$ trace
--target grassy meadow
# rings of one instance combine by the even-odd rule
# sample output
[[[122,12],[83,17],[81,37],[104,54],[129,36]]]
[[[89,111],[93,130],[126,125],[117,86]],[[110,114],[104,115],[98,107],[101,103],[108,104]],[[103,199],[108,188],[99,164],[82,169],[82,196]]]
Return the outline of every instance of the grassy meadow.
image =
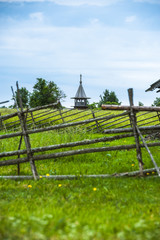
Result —
[[[135,150],[117,151],[87,154],[40,161],[35,161],[39,176],[46,175],[37,181],[31,180],[12,180],[0,179],[0,239],[5,240],[93,240],[156,240],[160,238],[160,190],[159,179],[154,172],[147,174],[143,177],[137,177],[109,178],[105,179],[95,178],[79,178],[78,175],[95,174],[109,174],[139,170]],[[30,135],[30,139],[32,148],[57,144],[104,137],[104,134],[89,131],[83,126],[79,126],[75,128],[68,128],[64,130],[39,133]],[[17,150],[18,148],[20,137],[0,140],[0,148],[1,152]],[[134,137],[125,139],[117,140],[110,142],[100,143],[78,147],[81,148],[134,144]],[[0,175],[17,175],[17,165],[0,167]],[[50,175],[68,175],[71,174],[77,175],[77,180],[54,180],[49,178]],[[142,149],[143,160],[145,169],[152,168],[153,165],[145,149]],[[158,165],[160,165],[160,147],[152,147],[151,152]],[[29,163],[25,163],[20,165],[21,171],[21,175],[31,175],[31,171]],[[24,140],[20,149],[25,149]],[[58,119],[54,124],[61,123]],[[5,134],[5,131],[1,131],[0,134]],[[75,147],[66,150],[78,149]],[[3,159],[11,159],[16,157],[11,157]],[[9,110],[4,110],[7,115]],[[99,115],[103,114],[104,111],[102,111]],[[141,117],[145,118],[146,114]],[[54,151],[62,151],[63,149]]]

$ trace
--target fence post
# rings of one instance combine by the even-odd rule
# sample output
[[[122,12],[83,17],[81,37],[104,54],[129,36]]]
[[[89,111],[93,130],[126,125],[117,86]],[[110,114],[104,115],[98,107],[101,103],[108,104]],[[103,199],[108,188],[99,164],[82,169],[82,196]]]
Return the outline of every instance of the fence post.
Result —
[[[130,115],[130,122],[131,120],[134,135],[136,146],[137,157],[139,164],[140,171],[140,175],[143,175],[143,166],[144,164],[142,160],[142,156],[141,149],[139,141],[139,135],[137,131],[137,125],[136,114],[132,107],[133,107],[134,103],[133,102],[133,89],[131,88],[129,89],[128,90],[129,99],[131,112]]]
[[[21,109],[21,111],[19,110],[15,94],[14,93],[13,88],[11,87],[13,94],[13,95],[15,102],[17,108],[18,116],[19,117],[22,130],[27,151],[27,156],[31,166],[31,168],[33,175],[34,179],[37,180],[38,176],[38,175],[35,164],[33,159],[33,155],[31,151],[31,147],[30,142],[29,135],[26,133],[27,129],[25,116],[23,112],[22,100],[20,94],[19,89],[18,82],[16,82],[17,90],[17,94],[19,102]]]
[[[34,112],[30,112],[31,117],[32,119],[33,127],[35,128],[36,125],[34,120],[33,113]]]
[[[100,126],[97,120],[96,119],[95,114],[93,110],[91,110],[93,117],[95,120],[96,125],[98,132],[101,131]]]
[[[22,142],[22,140],[23,136],[21,136],[18,148],[18,150],[20,150]],[[17,164],[18,171],[18,175],[20,175],[20,163]],[[20,153],[18,153],[18,158],[20,158]]]
[[[157,172],[157,173],[160,178],[160,173],[159,168],[152,155],[143,137],[138,127],[136,127],[138,133],[141,138],[142,141],[145,147],[148,152],[153,163]]]
[[[3,128],[2,119],[0,119],[0,127],[2,131]],[[0,115],[1,117],[1,112]]]
[[[65,123],[62,113],[60,108],[59,107],[59,112],[63,123]]]
[[[1,119],[0,120],[0,126],[2,131],[4,129],[6,133],[7,131],[4,121]],[[1,112],[0,115],[1,117]]]

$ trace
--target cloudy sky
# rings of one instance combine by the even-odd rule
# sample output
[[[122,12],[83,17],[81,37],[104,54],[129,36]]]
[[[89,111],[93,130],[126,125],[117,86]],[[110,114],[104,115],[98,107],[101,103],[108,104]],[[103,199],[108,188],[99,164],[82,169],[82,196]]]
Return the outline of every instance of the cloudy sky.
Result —
[[[91,98],[90,102],[96,102],[100,100],[99,96],[107,89],[114,91],[119,99],[124,105],[128,104],[127,88],[134,88],[135,106],[140,101],[146,105],[151,105],[156,97],[160,97],[160,95],[154,91],[145,93],[145,90],[154,82],[160,79],[160,0],[0,0],[0,102],[12,99],[11,88],[12,85],[14,89],[18,80],[20,87],[25,87],[31,92],[37,78],[41,77],[49,81],[54,81],[64,93],[68,96],[63,105],[69,107],[73,105],[73,101],[71,97],[75,96],[77,90],[79,85],[79,77],[81,73],[83,77],[83,85],[87,96]]]

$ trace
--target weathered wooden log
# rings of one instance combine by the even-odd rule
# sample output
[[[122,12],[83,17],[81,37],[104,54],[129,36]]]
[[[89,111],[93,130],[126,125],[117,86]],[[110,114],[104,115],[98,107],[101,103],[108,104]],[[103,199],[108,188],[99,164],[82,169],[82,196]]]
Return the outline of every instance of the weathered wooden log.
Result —
[[[80,146],[92,144],[103,142],[110,142],[115,140],[124,139],[122,138],[132,137],[133,135],[133,133],[128,134],[118,135],[115,136],[99,138],[90,140],[86,139],[88,140],[79,141],[75,142],[65,143],[54,145],[52,145],[44,147],[33,148],[31,149],[32,153],[42,152],[47,151],[59,149],[64,148]],[[16,155],[21,154],[26,154],[27,152],[27,150],[16,150],[18,151],[13,151],[0,153],[0,158],[5,157],[13,156]]]
[[[72,122],[78,119],[83,118],[87,116],[91,115],[91,112],[88,113],[84,115],[82,115],[76,118],[68,120],[69,121],[64,121],[67,123]],[[65,118],[68,117],[67,115]],[[86,111],[85,109],[84,111]]]
[[[100,107],[104,110],[130,110],[130,106],[114,105],[103,105]],[[155,111],[160,112],[160,107],[148,106],[132,106],[133,110],[138,111]]]
[[[14,113],[0,116],[0,119],[5,120],[13,117],[18,116],[17,112]]]
[[[73,109],[71,110],[70,111],[74,112],[71,114],[63,117],[66,118],[79,114],[79,112],[75,112],[74,110],[76,109]],[[85,110],[82,110],[81,113],[86,112],[86,108]],[[52,123],[56,121],[57,120],[53,120],[49,123]],[[65,123],[71,122],[72,120],[68,121],[65,121]],[[79,117],[76,119],[81,118],[85,115]],[[75,119],[74,118],[74,120],[75,120]]]
[[[87,132],[94,130],[93,128],[95,128],[93,127],[97,125],[95,123],[91,125],[88,125],[90,126],[86,128],[88,129]],[[98,117],[110,115],[108,114],[111,114],[111,112],[109,112],[106,114],[107,113],[99,115]],[[98,123],[100,124],[104,122],[106,122],[106,120],[99,120]]]
[[[124,117],[119,118],[114,121],[112,121],[108,123],[104,124],[100,125],[102,126],[105,126],[109,124],[109,123],[113,123],[113,124],[110,125],[105,128],[110,128],[116,125],[118,125],[127,121],[129,121],[129,119],[126,119],[122,121],[119,121],[120,120],[126,118],[126,116],[122,116]],[[118,124],[117,122],[118,121]],[[115,124],[115,122],[116,122],[116,123]]]
[[[21,147],[23,136],[21,136],[18,148],[18,155],[17,153],[18,157],[19,159],[20,157],[20,152],[19,152]],[[17,167],[18,171],[18,175],[20,175],[20,164],[18,162]],[[26,152],[27,154],[27,149]]]
[[[8,100],[6,101],[0,102],[0,104],[8,103],[10,101]]]
[[[96,120],[94,119],[87,119],[89,120],[85,120],[76,122],[61,124],[56,125],[44,128],[29,130],[26,131],[27,134],[32,134],[46,131],[57,130],[62,128],[71,127],[83,124],[87,124],[91,122],[93,122]],[[23,133],[21,132],[17,132],[16,133],[6,134],[4,135],[0,135],[0,139],[11,138],[11,137],[15,137],[23,135]],[[109,121],[109,119],[117,117],[118,115],[109,115],[111,116],[99,117],[101,118],[96,118],[97,121],[104,119],[108,119]],[[120,114],[119,115],[120,116],[128,114],[126,113],[122,113]]]
[[[38,160],[53,159],[55,162],[57,157],[58,158],[70,156],[84,154],[90,153],[103,152],[119,150],[128,150],[135,149],[136,147],[135,143],[130,145],[123,145],[107,147],[94,148],[90,148],[75,150],[60,152],[50,154],[38,155],[33,156],[33,160],[36,161]],[[14,165],[18,163],[24,163],[28,162],[28,158],[26,157],[22,158],[20,158],[1,161],[0,162],[0,166]],[[158,142],[154,142],[156,143],[148,143],[148,147],[151,147],[160,146],[160,143]],[[145,147],[144,144],[140,144],[140,147]]]
[[[59,100],[58,102],[46,105],[33,108],[27,110],[23,110],[23,113],[36,111],[39,110],[47,108],[54,106],[57,106],[59,104]],[[16,116],[19,114],[16,112],[11,114],[0,116],[0,119],[8,119]]]
[[[152,120],[154,121],[146,122],[148,123],[139,124],[139,127],[142,126],[146,125],[157,122],[157,120]]]
[[[138,176],[140,175],[140,171],[134,171],[132,172],[119,173],[109,174],[101,174],[83,175],[49,175],[51,176],[42,175],[42,179],[44,178],[58,180],[69,180],[83,178],[101,178],[122,177],[129,177]],[[9,179],[18,180],[33,179],[33,176],[29,176],[23,175],[25,176],[0,176],[0,179]],[[150,168],[152,169],[147,169],[143,170],[143,174],[155,172],[155,168]]]
[[[104,133],[110,134],[117,133],[129,132],[133,132],[133,129],[131,128],[119,128],[115,129],[110,129],[104,130]],[[157,126],[149,126],[139,127],[140,131],[144,132],[147,131],[145,132],[150,131],[158,131],[160,130],[160,126],[159,125]]]
[[[19,82],[16,82],[17,88],[17,94],[21,110],[21,111],[19,110],[15,94],[14,93],[13,88],[11,87],[15,104],[17,108],[18,118],[19,116],[22,131],[24,138],[25,143],[27,152],[27,158],[30,163],[31,168],[33,175],[34,179],[36,180],[38,175],[35,164],[33,160],[33,157],[31,152],[31,148],[29,136],[26,132],[27,130],[26,126],[24,113],[22,113],[23,111],[22,100],[20,94],[18,83]]]
[[[139,136],[137,132],[137,121],[135,111],[133,108],[134,104],[133,103],[133,89],[132,88],[128,89],[128,91],[129,99],[131,111],[130,116],[130,121],[132,124],[133,131],[136,145],[137,160],[138,160],[140,171],[142,175],[143,173],[143,166],[144,164],[142,160],[142,156],[140,144],[139,140]]]
[[[157,115],[155,115],[144,119],[138,120],[137,123],[143,122],[150,119],[155,118],[157,118]]]

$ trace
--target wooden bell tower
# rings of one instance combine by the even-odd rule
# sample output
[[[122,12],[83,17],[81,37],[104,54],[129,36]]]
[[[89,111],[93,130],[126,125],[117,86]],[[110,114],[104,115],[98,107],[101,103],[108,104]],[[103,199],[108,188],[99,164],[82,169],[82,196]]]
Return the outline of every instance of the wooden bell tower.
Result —
[[[91,99],[90,98],[86,96],[84,89],[82,85],[82,76],[80,73],[80,84],[79,86],[76,94],[74,98],[73,96],[72,99],[76,100],[74,102],[74,108],[81,109],[86,109],[88,108],[87,103],[87,99]]]

